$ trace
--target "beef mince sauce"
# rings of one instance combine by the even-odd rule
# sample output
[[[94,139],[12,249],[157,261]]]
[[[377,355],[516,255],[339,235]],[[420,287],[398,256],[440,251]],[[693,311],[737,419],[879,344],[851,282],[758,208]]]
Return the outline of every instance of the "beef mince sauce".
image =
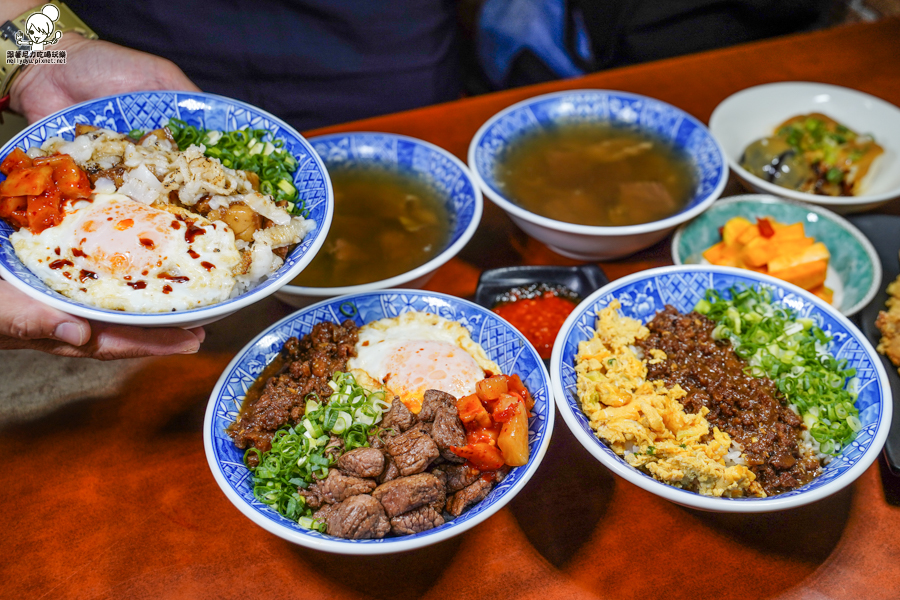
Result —
[[[737,356],[728,342],[713,339],[712,332],[717,323],[698,313],[681,314],[668,305],[647,324],[651,335],[635,344],[648,356],[651,349],[663,350],[667,359],[655,364],[647,364],[649,380],[662,380],[668,388],[680,385],[688,394],[681,400],[687,413],[697,414],[704,406],[710,410],[706,417],[710,424],[726,432],[742,447],[744,459],[766,493],[770,496],[791,490],[804,484],[820,473],[820,465],[814,454],[799,447],[804,426],[801,418],[786,405],[786,400],[769,377],[756,378],[744,372],[747,362]]]
[[[424,395],[422,410],[415,415],[396,397],[374,434],[369,436],[369,446],[344,452],[342,438],[333,435],[325,450],[335,461],[325,478],[298,490],[314,513],[313,518],[325,524],[329,535],[350,539],[381,538],[388,534],[405,535],[422,532],[442,525],[446,518],[456,517],[486,496],[495,484],[504,478],[509,468],[483,474],[449,449],[466,444],[466,434],[453,396],[438,390],[427,390]],[[254,447],[263,452],[270,450],[274,433],[285,424],[298,424],[304,417],[306,395],[313,393],[326,400],[333,393],[328,383],[336,372],[345,371],[348,358],[354,356],[358,337],[356,324],[349,320],[340,325],[325,322],[317,324],[307,336],[288,340],[279,356],[268,366],[249,389],[239,416],[228,432],[239,449]],[[246,459],[249,467],[258,466],[258,454],[248,453]]]
[[[333,391],[328,384],[334,373],[345,370],[348,359],[356,355],[354,347],[358,339],[358,328],[352,321],[348,320],[340,325],[329,322],[317,323],[310,333],[299,339],[294,337],[287,340],[279,356],[265,370],[248,391],[238,418],[227,431],[239,449],[254,447],[264,452],[271,450],[271,441],[276,431],[285,424],[296,424],[303,418],[305,407],[305,399],[308,394],[315,393],[321,398],[328,398]],[[257,456],[252,452],[247,458],[251,466],[256,466]]]

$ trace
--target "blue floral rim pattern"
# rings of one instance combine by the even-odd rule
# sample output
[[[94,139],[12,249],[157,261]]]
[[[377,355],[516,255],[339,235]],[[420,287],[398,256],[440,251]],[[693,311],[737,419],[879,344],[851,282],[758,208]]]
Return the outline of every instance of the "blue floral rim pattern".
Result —
[[[858,398],[856,402],[862,427],[853,442],[825,467],[821,475],[802,487],[770,498],[723,498],[716,501],[759,503],[778,502],[819,489],[845,474],[865,457],[870,458],[880,450],[889,423],[885,417],[890,411],[890,394],[884,381],[884,374],[877,357],[860,332],[835,311],[826,310],[807,294],[790,285],[781,285],[771,278],[725,268],[685,266],[655,269],[607,286],[577,308],[568,327],[564,327],[557,342],[561,349],[559,366],[554,365],[554,375],[561,385],[563,396],[555,398],[561,410],[571,412],[579,427],[605,456],[659,486],[665,485],[631,466],[597,438],[580,406],[576,391],[575,359],[579,342],[590,339],[594,332],[597,313],[616,299],[621,303],[621,315],[646,323],[668,304],[683,312],[690,312],[710,287],[724,293],[732,287],[764,287],[770,290],[775,300],[795,310],[800,316],[810,318],[833,338],[830,350],[837,359],[846,359],[849,366],[856,369]],[[695,493],[667,486],[674,494],[697,497]]]
[[[290,534],[290,538],[307,538],[312,542],[319,540],[348,545],[388,545],[395,541],[435,536],[498,509],[507,501],[510,490],[526,480],[536,468],[551,434],[554,408],[547,373],[537,352],[517,330],[489,310],[467,301],[443,294],[412,290],[386,290],[340,297],[322,302],[296,312],[269,328],[242,350],[222,375],[208,405],[205,436],[207,456],[221,486],[227,486],[226,494],[243,512],[251,511],[276,529]],[[518,374],[534,397],[535,404],[529,424],[530,461],[526,466],[513,468],[504,481],[496,486],[484,500],[461,515],[432,530],[410,536],[369,540],[344,540],[304,529],[258,501],[253,494],[250,473],[243,463],[243,452],[235,447],[225,430],[235,419],[246,391],[263,369],[279,352],[288,338],[307,334],[317,322],[328,321],[339,323],[349,318],[359,325],[413,311],[428,312],[461,323],[506,374]]]
[[[293,181],[316,227],[288,255],[279,271],[251,290],[238,297],[214,305],[220,307],[239,301],[251,294],[268,293],[271,286],[279,287],[284,283],[281,276],[306,257],[313,245],[319,246],[327,231],[323,226],[333,205],[330,182],[324,165],[307,141],[291,127],[273,115],[242,102],[211,94],[200,93],[160,91],[120,94],[78,104],[56,113],[30,126],[9,141],[0,151],[0,161],[16,147],[24,149],[40,145],[50,137],[57,136],[72,141],[76,124],[86,124],[126,133],[134,129],[153,129],[162,126],[171,118],[177,118],[199,128],[232,131],[246,127],[271,131],[275,138],[284,140],[284,146],[299,162]],[[32,287],[63,303],[79,307],[83,305],[50,289],[17,258],[8,237],[15,231],[5,222],[0,221],[0,263],[11,274]],[[98,312],[146,317],[148,313],[130,313],[91,307]],[[180,312],[185,315],[207,310],[208,306]]]
[[[406,174],[429,185],[445,202],[452,219],[452,229],[446,246],[451,246],[463,237],[477,212],[476,190],[467,170],[461,162],[446,151],[429,143],[409,137],[392,134],[371,132],[373,133],[349,133],[318,136],[308,140],[329,169],[375,167]]]

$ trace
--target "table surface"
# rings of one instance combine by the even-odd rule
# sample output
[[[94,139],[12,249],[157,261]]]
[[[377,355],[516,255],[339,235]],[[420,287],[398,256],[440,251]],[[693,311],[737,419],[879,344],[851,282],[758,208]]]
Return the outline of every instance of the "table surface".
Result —
[[[879,459],[851,487],[810,506],[768,515],[711,514],[675,506],[612,475],[580,446],[559,418],[548,453],[534,478],[511,503],[487,521],[452,540],[418,551],[386,557],[345,557],[312,551],[279,539],[245,519],[216,486],[204,454],[201,428],[208,397],[225,365],[248,340],[292,309],[271,298],[208,327],[208,340],[199,354],[149,360],[128,377],[123,391],[108,398],[84,398],[38,419],[6,425],[0,430],[1,506],[0,596],[7,598],[419,598],[658,598],[694,600],[710,598],[871,599],[900,598],[900,483]],[[886,20],[768,41],[605,72],[581,78],[488,95],[315,131],[365,130],[401,133],[432,141],[465,160],[468,143],[479,126],[499,109],[530,96],[561,89],[605,88],[646,94],[682,108],[706,122],[717,103],[743,88],[775,81],[813,80],[856,88],[900,106],[900,20]],[[471,298],[482,269],[519,264],[574,264],[521,233],[499,209],[487,202],[481,226],[467,247],[436,274],[428,289]],[[668,240],[620,262],[600,263],[611,279],[647,268],[671,264]],[[900,214],[900,202],[881,208],[882,212]],[[732,181],[725,194],[743,191]]]

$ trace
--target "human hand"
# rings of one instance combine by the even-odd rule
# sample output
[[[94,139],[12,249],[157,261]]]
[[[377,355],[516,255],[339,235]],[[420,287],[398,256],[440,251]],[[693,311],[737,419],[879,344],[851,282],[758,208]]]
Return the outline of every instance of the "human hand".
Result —
[[[5,281],[0,281],[0,349],[32,349],[68,357],[85,357],[106,360],[175,354],[195,354],[206,337],[203,327],[186,330],[178,328],[140,328],[89,321],[67,314],[35,301]]]
[[[17,77],[10,91],[11,109],[25,116],[32,123],[52,113],[77,103],[102,96],[141,90],[175,90],[200,91],[174,63],[162,58],[107,42],[87,39],[70,31],[52,49],[67,51],[66,65],[31,65]]]

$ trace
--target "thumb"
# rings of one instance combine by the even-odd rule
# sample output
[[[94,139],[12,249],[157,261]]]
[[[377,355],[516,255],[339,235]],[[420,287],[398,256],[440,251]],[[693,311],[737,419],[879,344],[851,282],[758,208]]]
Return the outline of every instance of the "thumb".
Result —
[[[88,342],[91,336],[90,326],[87,321],[47,306],[29,297],[6,282],[0,281],[0,335],[22,340],[54,339],[76,346],[81,346]]]

